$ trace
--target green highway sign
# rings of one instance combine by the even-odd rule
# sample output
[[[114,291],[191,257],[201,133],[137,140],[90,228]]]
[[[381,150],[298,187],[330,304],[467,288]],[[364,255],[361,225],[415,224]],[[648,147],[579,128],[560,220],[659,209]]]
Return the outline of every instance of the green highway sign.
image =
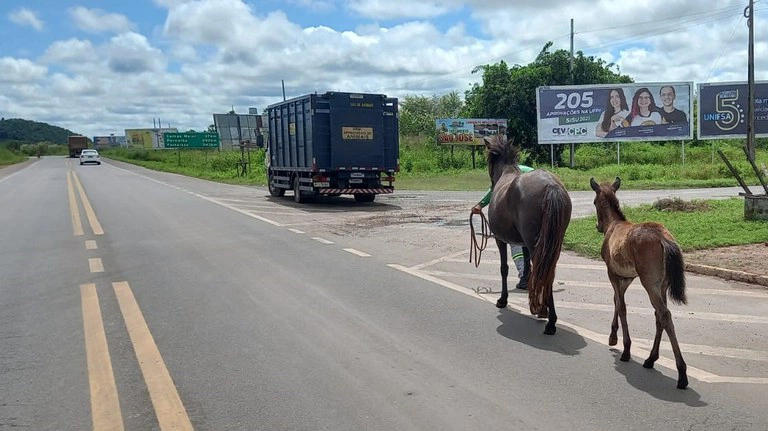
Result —
[[[174,133],[168,132],[163,135],[165,148],[220,148],[220,139],[218,133],[214,132],[192,132]]]

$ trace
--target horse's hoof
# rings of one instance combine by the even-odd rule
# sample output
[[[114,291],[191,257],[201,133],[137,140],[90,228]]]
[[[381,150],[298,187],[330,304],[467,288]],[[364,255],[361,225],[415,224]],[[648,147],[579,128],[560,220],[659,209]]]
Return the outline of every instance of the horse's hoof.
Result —
[[[550,328],[550,325],[546,325],[544,330],[544,334],[547,335],[553,335],[556,333],[556,329],[555,325],[552,325]]]
[[[649,359],[648,359],[643,363],[643,367],[649,369],[653,368],[654,366],[654,362],[656,362]]]
[[[609,340],[608,342],[609,346],[613,346],[617,345],[617,342],[618,340],[616,335],[611,335],[613,336],[609,336]]]
[[[620,360],[623,362],[627,362],[630,360],[631,356],[629,352],[625,352],[621,355]]]
[[[503,300],[499,299],[496,303],[496,307],[502,309],[507,307],[507,300]]]
[[[687,377],[684,376],[683,378],[678,380],[677,387],[679,389],[686,389],[688,385],[688,381]]]
[[[518,283],[515,287],[516,289],[521,290],[527,290],[527,284],[522,284]]]

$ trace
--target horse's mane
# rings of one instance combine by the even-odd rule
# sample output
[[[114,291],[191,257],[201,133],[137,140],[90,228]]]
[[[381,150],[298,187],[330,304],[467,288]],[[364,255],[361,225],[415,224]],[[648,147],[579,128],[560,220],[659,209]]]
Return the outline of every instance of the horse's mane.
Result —
[[[519,156],[519,151],[513,144],[513,140],[511,139],[505,141],[502,135],[496,135],[490,138],[486,137],[485,139],[488,149],[488,161],[493,164],[497,159],[507,165],[513,165],[517,168]]]
[[[612,189],[608,185],[607,187],[610,191],[610,193],[602,192],[608,204],[614,211],[620,219],[620,220],[625,221],[627,220],[622,210],[621,210],[619,201]]]

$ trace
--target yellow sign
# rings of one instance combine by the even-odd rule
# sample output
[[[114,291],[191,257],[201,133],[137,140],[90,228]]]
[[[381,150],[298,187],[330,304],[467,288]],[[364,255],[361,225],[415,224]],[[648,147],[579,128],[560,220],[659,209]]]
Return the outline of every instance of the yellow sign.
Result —
[[[373,140],[373,127],[342,127],[342,138],[345,140]]]
[[[153,131],[150,129],[125,129],[126,137],[128,144],[128,146],[136,148],[153,148]]]
[[[292,122],[290,123],[289,124],[289,135],[294,136],[292,135],[296,135],[296,124]]]

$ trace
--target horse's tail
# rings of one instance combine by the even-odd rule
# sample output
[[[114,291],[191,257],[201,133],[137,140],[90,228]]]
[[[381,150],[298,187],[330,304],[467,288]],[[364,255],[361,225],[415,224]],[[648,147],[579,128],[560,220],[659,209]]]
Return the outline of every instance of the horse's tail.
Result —
[[[685,267],[682,253],[677,243],[665,237],[661,242],[664,253],[666,281],[669,285],[668,293],[671,299],[677,304],[687,304],[687,299],[685,289],[686,285],[685,274]]]
[[[563,186],[559,184],[547,185],[542,202],[542,222],[538,237],[531,255],[531,273],[528,285],[529,293],[529,305],[531,313],[537,315],[542,315],[551,292],[555,274],[555,267],[560,254],[566,229],[570,221],[572,205],[569,197]]]

